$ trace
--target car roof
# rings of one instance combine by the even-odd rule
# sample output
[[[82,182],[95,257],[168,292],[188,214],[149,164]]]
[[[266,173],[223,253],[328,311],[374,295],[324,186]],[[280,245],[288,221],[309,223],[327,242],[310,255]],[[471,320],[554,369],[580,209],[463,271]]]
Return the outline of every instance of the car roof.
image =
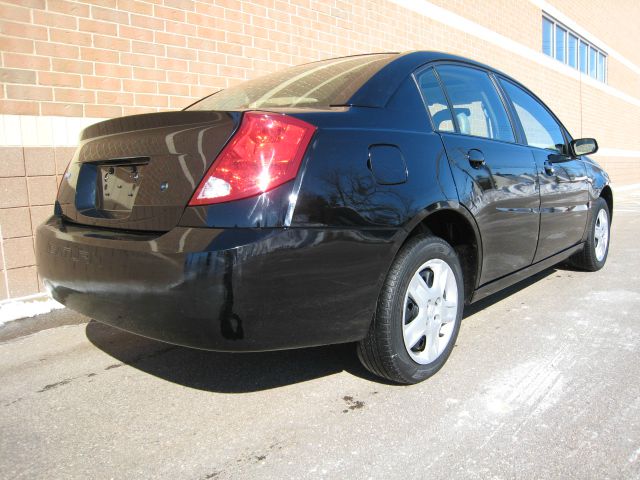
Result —
[[[384,107],[406,78],[418,68],[428,63],[442,61],[458,62],[488,70],[503,76],[520,85],[518,81],[494,68],[464,57],[437,51],[410,51],[412,52],[395,53],[396,57],[379,70],[354,93],[347,103],[352,106],[375,107]]]

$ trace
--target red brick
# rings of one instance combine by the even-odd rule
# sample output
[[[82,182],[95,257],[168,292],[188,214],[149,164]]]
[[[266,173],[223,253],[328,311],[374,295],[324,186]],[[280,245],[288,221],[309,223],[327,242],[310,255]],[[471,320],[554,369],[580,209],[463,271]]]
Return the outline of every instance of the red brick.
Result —
[[[46,4],[45,5],[45,0],[3,0],[7,3],[21,6],[26,7],[38,9],[44,9]]]
[[[186,46],[186,37],[183,35],[175,35],[170,33],[160,32],[155,32],[154,42],[157,43],[182,47]]]
[[[138,106],[168,107],[168,101],[166,96],[151,95],[143,94],[135,94],[135,104]]]
[[[82,32],[67,30],[52,28],[50,28],[49,31],[50,40],[54,42],[64,43],[72,45],[83,46],[90,46],[92,43],[91,34]]]
[[[73,60],[59,59],[52,59],[52,70],[65,73],[74,73],[89,74],[93,73],[93,63],[84,61]]]
[[[120,90],[121,86],[121,80],[117,78],[110,77],[83,76],[82,80],[82,84],[83,88],[87,89],[98,90],[111,90],[116,91]]]
[[[133,105],[133,101],[134,99],[133,94],[125,92],[102,92],[98,91],[97,94],[97,104],[116,105]]]
[[[169,70],[180,71],[185,71],[188,67],[188,62],[184,60],[177,59],[171,58],[157,58],[157,68],[167,71]]]
[[[156,57],[151,55],[147,55],[134,53],[122,53],[120,59],[121,63],[124,65],[128,65],[142,67],[149,67],[153,68],[156,64]]]
[[[6,86],[7,98],[19,100],[52,100],[52,88],[48,87],[17,85],[10,84]]]
[[[150,4],[135,0],[118,0],[118,8],[129,12],[141,14],[146,15],[152,15],[153,11],[153,6]]]
[[[111,64],[95,63],[95,74],[98,76],[109,76],[117,78],[130,78],[132,74],[132,70],[130,66],[119,65],[115,64]]]
[[[117,52],[111,50],[103,49],[99,49],[88,47],[82,47],[80,50],[80,59],[88,61],[93,61],[109,63],[119,63],[119,56]]]
[[[215,75],[199,74],[198,85],[216,89],[224,88],[225,84],[225,79]]]
[[[204,27],[217,28],[217,18],[222,18],[224,14],[224,10],[219,7],[211,6],[217,9],[218,13],[211,15],[207,15],[200,13],[193,13],[191,12],[187,13],[187,17],[186,22],[191,25],[203,26]]]
[[[7,53],[3,53],[4,67],[39,70],[49,70],[51,61],[48,57],[21,54]]]
[[[178,109],[180,110],[188,106],[193,103],[194,103],[194,99],[190,97],[182,97],[170,96],[169,99],[169,108],[174,109]]]
[[[198,14],[193,18],[195,21],[196,17],[215,17],[213,18],[223,17],[224,13],[224,7],[218,5],[214,5],[213,2],[200,2],[195,5],[195,9]]]
[[[36,74],[33,70],[10,69],[0,68],[0,82],[5,83],[36,84]]]
[[[216,90],[215,88],[203,86],[194,85],[190,85],[190,96],[196,98],[202,98],[215,92]]]
[[[243,53],[243,49],[241,45],[228,43],[220,43],[219,46],[218,51],[225,54],[236,55],[242,55]]]
[[[133,77],[136,79],[145,80],[166,81],[166,72],[162,70],[158,69],[153,69],[141,68],[133,67]]]
[[[127,24],[129,20],[128,14],[125,12],[115,10],[107,8],[97,7],[99,6],[91,5],[91,18],[121,24]]]
[[[169,20],[165,20],[165,31],[174,34],[178,35],[195,36],[197,33],[197,26],[188,23],[176,22]]]
[[[119,28],[119,34],[121,38],[125,38],[147,42],[153,42],[154,38],[154,31],[148,29],[130,26],[120,25]]]
[[[168,46],[167,49],[167,56],[177,58],[188,60],[197,60],[197,52],[196,50],[178,47],[174,47]]]
[[[198,74],[194,73],[187,72],[185,69],[181,71],[171,71],[167,72],[167,80],[170,82],[186,84],[198,84]]]
[[[88,17],[90,9],[88,5],[78,3],[65,0],[47,0],[47,8],[53,11],[69,15],[76,17]]]
[[[5,35],[40,40],[46,40],[48,35],[45,27],[41,26],[19,23],[4,21],[0,21],[0,33]]]
[[[78,89],[56,88],[54,90],[55,100],[58,102],[88,103],[92,103],[95,102],[95,92],[87,90]]]
[[[189,86],[187,85],[172,83],[158,83],[158,93],[168,95],[189,96]]]
[[[190,48],[201,50],[215,51],[217,45],[215,39],[205,38],[201,38],[187,37],[187,46]],[[222,34],[222,39],[224,38],[224,34]]]
[[[163,45],[158,45],[153,43],[149,43],[134,41],[132,41],[132,47],[131,49],[133,53],[153,55],[160,57],[165,57],[166,51],[166,47]]]
[[[225,31],[221,29],[204,27],[197,27],[197,35],[198,39],[211,40],[220,41],[224,41],[226,37]],[[198,46],[193,48],[199,48]]]
[[[164,7],[159,5],[154,5],[154,16],[166,19],[177,21],[184,22],[186,18],[186,13],[182,10]]]
[[[43,42],[37,41],[35,45],[36,54],[45,56],[49,56],[70,59],[78,59],[80,50],[78,46],[60,43]]]
[[[31,22],[31,17],[30,10],[16,5],[12,5],[0,4],[0,18],[21,22]]]
[[[93,36],[93,46],[97,48],[101,48],[121,51],[126,52],[130,51],[131,41],[127,39],[112,37],[95,34]]]
[[[107,35],[116,36],[118,32],[118,28],[115,24],[102,21],[98,21],[86,19],[80,19],[79,24],[79,28],[81,31],[97,33]]]
[[[195,4],[194,0],[164,0],[164,5],[169,7],[176,8],[181,10],[190,11],[195,11]]]
[[[151,81],[131,80],[123,80],[123,90],[127,92],[140,93],[156,93],[157,89],[156,83]]]
[[[20,53],[34,53],[34,40],[13,37],[9,37],[0,35],[0,50],[2,51]]]
[[[35,10],[33,13],[34,23],[42,25],[51,26],[59,28],[75,30],[77,29],[78,23],[77,17],[54,13],[50,11],[43,11]]]
[[[53,86],[72,87],[80,87],[81,83],[81,75],[56,72],[38,72],[38,84],[43,85]]]
[[[144,16],[131,14],[131,25],[144,28],[155,30],[164,30],[164,21],[161,19],[155,18],[151,16]]]
[[[41,115],[58,116],[62,116],[79,117],[83,116],[83,110],[81,104],[57,103],[41,103]]]
[[[85,116],[89,117],[106,118],[111,118],[118,117],[122,116],[122,107],[118,106],[108,105],[96,105],[88,104],[84,106],[84,110]]]
[[[198,53],[198,60],[203,68],[205,69],[201,70],[201,69],[196,70],[202,73],[209,73],[217,71],[217,65],[221,65],[226,63],[229,56],[219,53],[210,51],[200,50]]]
[[[123,107],[123,114],[124,116],[141,114],[155,112],[157,111],[157,108],[151,107],[137,107],[132,106],[128,107]]]

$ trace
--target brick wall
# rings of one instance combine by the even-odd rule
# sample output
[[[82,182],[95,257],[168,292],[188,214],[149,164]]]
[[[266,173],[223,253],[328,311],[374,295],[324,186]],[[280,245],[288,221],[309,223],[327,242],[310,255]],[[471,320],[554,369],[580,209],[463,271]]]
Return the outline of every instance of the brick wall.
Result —
[[[599,157],[618,183],[640,182],[638,158],[610,150],[640,151],[640,137],[635,134],[640,114],[640,74],[614,58],[609,58],[609,88],[578,75],[551,59],[532,59],[540,50],[542,11],[535,1],[490,0],[481,7],[475,2],[433,0],[432,4],[394,0],[365,1],[273,0],[250,1],[238,0],[0,0],[0,228],[4,258],[0,258],[0,299],[31,294],[40,289],[34,264],[33,231],[51,212],[58,183],[71,156],[79,129],[102,118],[169,109],[178,109],[215,90],[287,66],[318,59],[367,52],[430,49],[460,54],[488,63],[520,79],[549,103],[575,135],[596,136],[607,155]],[[638,7],[608,6],[617,20],[617,29],[611,29],[601,7],[584,0],[553,0],[557,8],[639,65],[638,52],[627,43],[638,36]],[[484,27],[533,52],[532,56],[515,53],[500,42],[478,33]],[[437,14],[438,8],[476,23],[477,27],[456,28],[446,15]],[[427,14],[416,11],[428,4]],[[638,98],[638,104],[620,97]]]

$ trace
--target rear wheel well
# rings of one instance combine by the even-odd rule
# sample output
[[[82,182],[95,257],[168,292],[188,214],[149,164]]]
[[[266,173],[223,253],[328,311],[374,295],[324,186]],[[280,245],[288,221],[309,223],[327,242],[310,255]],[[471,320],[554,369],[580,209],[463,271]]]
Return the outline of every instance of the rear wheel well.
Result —
[[[602,190],[600,196],[602,198],[606,201],[609,210],[609,214],[611,220],[612,219],[613,213],[613,196],[612,191],[609,185],[606,185]]]
[[[475,288],[478,272],[479,248],[474,231],[468,220],[463,215],[452,210],[440,210],[429,215],[412,230],[405,243],[416,235],[428,233],[444,239],[453,247],[459,257],[464,277],[465,302],[469,302]]]

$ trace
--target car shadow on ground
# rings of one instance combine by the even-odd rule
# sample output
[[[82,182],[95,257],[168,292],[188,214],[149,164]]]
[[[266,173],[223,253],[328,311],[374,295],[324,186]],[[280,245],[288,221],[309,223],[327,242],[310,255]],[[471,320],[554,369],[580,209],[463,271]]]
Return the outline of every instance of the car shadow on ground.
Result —
[[[323,377],[345,371],[355,376],[378,383],[388,383],[369,373],[359,362],[354,344],[346,344],[272,352],[250,353],[226,353],[205,351],[170,345],[135,335],[92,320],[86,325],[86,336],[92,344],[118,361],[105,369],[112,369],[127,365],[170,382],[200,390],[224,393],[244,393],[270,389]],[[468,317],[485,309],[507,297],[554,273],[557,269],[551,268],[465,308],[464,317]]]

